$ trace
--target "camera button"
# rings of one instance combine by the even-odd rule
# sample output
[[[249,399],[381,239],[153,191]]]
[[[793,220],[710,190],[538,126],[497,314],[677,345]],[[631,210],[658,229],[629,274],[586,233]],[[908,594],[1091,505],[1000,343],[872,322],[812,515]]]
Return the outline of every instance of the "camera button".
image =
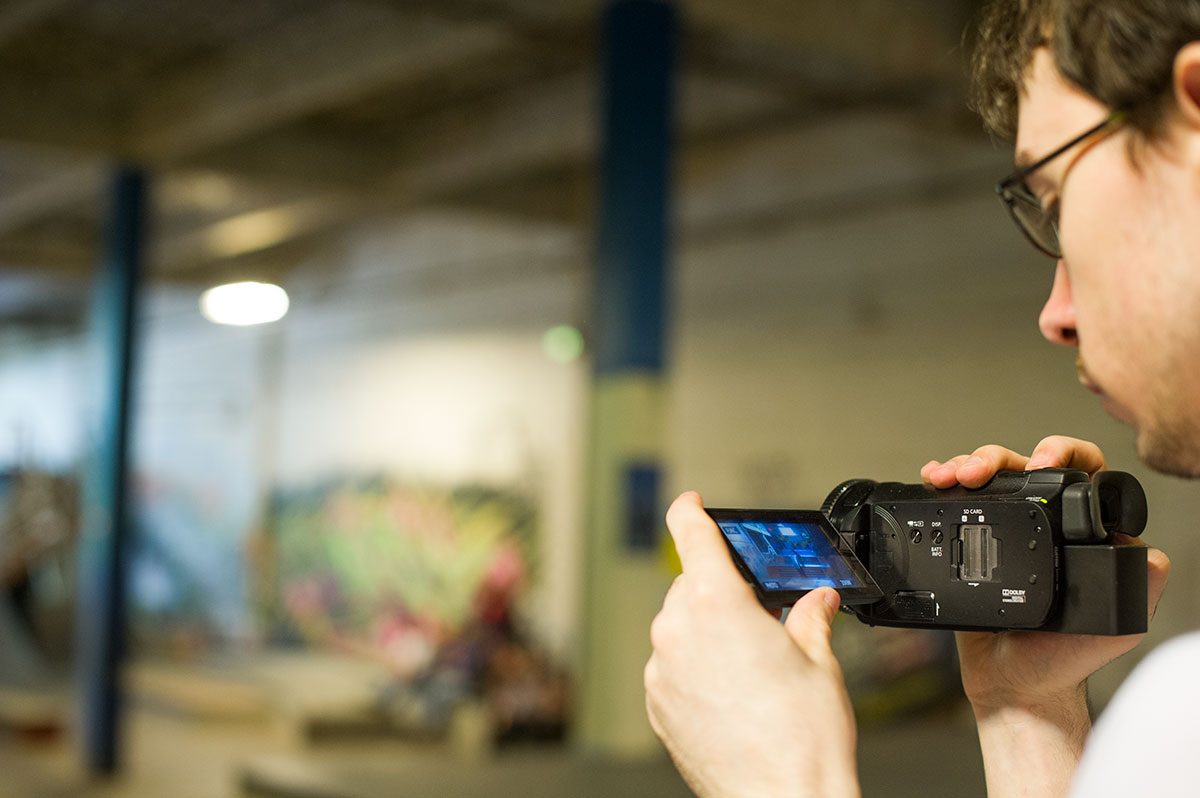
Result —
[[[937,619],[939,613],[935,593],[928,591],[897,591],[893,598],[893,607],[897,617],[902,619],[916,621],[933,621]]]

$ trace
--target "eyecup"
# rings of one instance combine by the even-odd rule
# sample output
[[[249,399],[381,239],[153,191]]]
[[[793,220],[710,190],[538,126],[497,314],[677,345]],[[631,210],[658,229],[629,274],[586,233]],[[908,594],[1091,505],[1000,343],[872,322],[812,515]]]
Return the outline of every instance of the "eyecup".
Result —
[[[1143,488],[1136,478],[1125,472],[1104,470],[1093,476],[1091,502],[1105,532],[1117,532],[1136,537],[1144,531],[1148,514],[1146,496]]]

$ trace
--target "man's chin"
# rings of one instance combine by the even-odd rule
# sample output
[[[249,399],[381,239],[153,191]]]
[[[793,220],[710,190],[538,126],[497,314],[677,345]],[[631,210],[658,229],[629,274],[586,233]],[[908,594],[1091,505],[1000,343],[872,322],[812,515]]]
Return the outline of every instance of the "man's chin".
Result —
[[[1137,430],[1136,445],[1138,457],[1146,466],[1160,473],[1192,479],[1200,478],[1200,458],[1195,447],[1189,444],[1188,435],[1172,433],[1162,429]]]
[[[1135,422],[1135,416],[1130,409],[1104,390],[1098,383],[1092,381],[1083,368],[1080,361],[1079,367],[1080,383],[1090,392],[1100,400],[1103,410],[1111,417],[1120,422],[1137,430],[1139,425]]]
[[[1116,420],[1128,426],[1132,427],[1137,431],[1138,427],[1133,414],[1125,407],[1108,395],[1101,393],[1100,395],[1103,409],[1107,414]]]

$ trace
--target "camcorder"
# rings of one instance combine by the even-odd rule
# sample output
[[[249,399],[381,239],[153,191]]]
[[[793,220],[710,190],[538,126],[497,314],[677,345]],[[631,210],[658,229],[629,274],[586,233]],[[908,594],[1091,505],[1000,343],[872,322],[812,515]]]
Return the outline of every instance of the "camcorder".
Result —
[[[924,485],[852,479],[832,490],[820,510],[707,510],[721,530],[738,567],[766,607],[785,607],[811,589],[826,586],[838,589],[844,608],[869,625],[978,631],[1037,630],[1080,634],[1123,635],[1147,631],[1147,548],[1114,542],[1115,533],[1139,536],[1147,521],[1146,494],[1130,473],[1103,470],[1090,479],[1085,471],[1062,469],[1000,472],[984,487],[937,490]]]

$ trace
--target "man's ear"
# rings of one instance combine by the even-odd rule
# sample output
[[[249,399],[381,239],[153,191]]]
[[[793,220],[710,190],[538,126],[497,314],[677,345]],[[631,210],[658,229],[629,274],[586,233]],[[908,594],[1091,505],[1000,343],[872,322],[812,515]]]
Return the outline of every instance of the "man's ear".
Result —
[[[1200,42],[1190,42],[1179,50],[1174,60],[1173,77],[1173,90],[1178,110],[1184,122],[1195,129],[1200,131]]]

